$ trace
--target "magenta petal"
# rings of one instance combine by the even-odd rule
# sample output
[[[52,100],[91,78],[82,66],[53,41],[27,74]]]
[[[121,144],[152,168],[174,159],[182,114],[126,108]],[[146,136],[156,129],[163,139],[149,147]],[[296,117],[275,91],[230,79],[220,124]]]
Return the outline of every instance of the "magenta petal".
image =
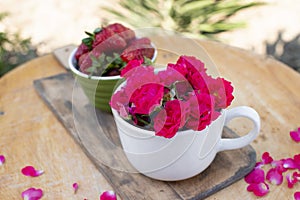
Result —
[[[252,192],[257,196],[262,197],[260,196],[265,196],[269,191],[269,187],[266,183],[262,182],[262,183],[255,184],[254,182],[254,184],[250,184],[247,188],[248,191],[251,192]]]
[[[290,173],[289,172],[286,176],[287,184],[288,184],[288,188],[293,188],[293,187],[297,182],[298,181],[296,175],[297,177],[297,173],[295,174],[294,172],[293,175]]]
[[[280,185],[283,181],[283,176],[281,172],[277,169],[275,168],[271,168],[267,173],[266,178],[268,181],[275,185]]]
[[[284,162],[282,161],[284,160],[273,160],[271,163],[271,165],[272,167],[277,169],[278,171],[282,173],[283,172],[287,171],[287,169],[283,167]]]
[[[300,192],[295,192],[294,195],[294,199],[296,200],[300,200]]]
[[[298,169],[300,170],[300,154],[295,154],[297,155],[294,155],[293,159],[295,163],[296,164]]]
[[[25,200],[39,200],[43,195],[43,191],[40,189],[30,188],[22,192],[22,198]]]
[[[273,160],[273,159],[269,154],[269,152],[264,152],[262,156],[262,160],[263,164],[270,164]]]
[[[264,182],[264,178],[265,174],[263,170],[260,168],[254,168],[249,174],[245,176],[244,180],[248,183],[250,184],[254,183],[258,184],[259,183]]]
[[[21,170],[21,171],[23,175],[28,176],[35,177],[39,176],[45,172],[42,170],[37,170],[32,166],[27,166],[25,167]]]
[[[262,168],[264,165],[264,163],[262,162],[258,162],[255,164],[255,168]]]
[[[300,181],[300,173],[296,172],[293,173],[293,178],[298,181]]]
[[[283,167],[286,169],[297,169],[298,166],[297,165],[295,161],[291,158],[286,158],[288,159],[283,159]]]
[[[112,191],[107,191],[103,192],[100,196],[100,200],[117,200],[116,194]]]
[[[0,166],[4,164],[5,160],[5,156],[4,155],[0,155]]]
[[[290,133],[290,137],[296,142],[300,142],[300,126],[297,131],[291,131]]]
[[[75,193],[76,193],[79,187],[78,183],[73,183],[72,188],[73,186],[74,192]]]

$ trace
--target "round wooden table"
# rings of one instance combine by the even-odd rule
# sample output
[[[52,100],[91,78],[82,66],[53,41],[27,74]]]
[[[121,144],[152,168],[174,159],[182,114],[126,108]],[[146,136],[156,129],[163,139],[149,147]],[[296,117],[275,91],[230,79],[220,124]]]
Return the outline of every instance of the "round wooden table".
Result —
[[[52,54],[35,59],[22,65],[10,72],[0,79],[0,153],[6,156],[6,163],[0,167],[0,199],[20,199],[22,191],[30,187],[41,188],[45,191],[43,199],[99,199],[99,194],[105,190],[113,190],[103,176],[95,167],[82,150],[69,135],[66,130],[37,94],[33,86],[34,80],[65,72],[65,70]],[[300,126],[300,75],[283,64],[270,58],[253,54],[251,52],[210,41],[199,41],[209,54],[216,64],[221,75],[232,82],[235,88],[234,94],[235,98],[232,107],[242,105],[250,106],[257,110],[261,118],[261,127],[260,136],[251,144],[257,153],[257,160],[260,160],[261,153],[268,151],[276,159],[290,157],[300,152],[300,145],[290,139],[289,132]],[[208,199],[256,199],[254,195],[246,191],[247,184],[241,180],[207,198]],[[291,199],[298,186],[288,190],[285,179],[283,184],[279,186],[271,185],[270,192],[264,199]],[[21,173],[21,169],[27,165],[31,165],[44,170],[45,174],[37,178],[24,177]],[[252,127],[247,121],[237,119],[230,123],[230,128],[242,135]],[[79,185],[79,189],[75,196],[72,185],[76,181]]]

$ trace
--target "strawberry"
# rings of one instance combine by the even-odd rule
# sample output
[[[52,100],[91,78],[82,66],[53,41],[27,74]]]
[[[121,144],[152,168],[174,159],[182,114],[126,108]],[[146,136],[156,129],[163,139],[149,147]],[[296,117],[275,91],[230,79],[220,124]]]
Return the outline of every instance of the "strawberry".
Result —
[[[151,44],[151,40],[150,39],[146,37],[143,37],[138,39],[132,40],[129,44],[129,45],[133,45],[144,44]]]
[[[78,66],[81,66],[83,62],[89,54],[89,52],[86,53],[81,55],[78,60]]]
[[[115,24],[111,24],[106,27],[106,29],[110,30],[116,34],[118,34],[127,42],[131,41],[131,40],[135,39],[135,32],[132,30],[126,27],[121,24],[117,23],[113,23]]]
[[[79,59],[79,61],[78,63],[80,71],[86,74],[90,74],[91,73],[86,70],[91,67],[93,62],[91,57],[98,58],[104,53],[103,46],[98,45],[97,47],[96,47],[91,51],[87,53],[82,55]]]
[[[95,47],[100,46],[102,47],[100,48],[106,52],[121,51],[127,46],[127,45],[126,41],[120,35],[113,32],[112,31],[111,29],[103,28],[102,31],[95,35],[95,39],[93,43],[93,48],[97,48]]]
[[[81,73],[89,74],[86,70],[92,65],[92,61],[90,57],[92,54],[92,52],[88,52],[88,53],[82,55],[79,59],[79,71],[83,72]]]
[[[105,28],[102,29],[102,30],[95,34],[94,39],[92,46],[92,48],[94,48],[99,44],[103,42],[115,34],[112,30]]]
[[[76,60],[78,61],[81,56],[89,51],[89,50],[88,46],[83,43],[81,43],[77,49],[75,55]]]
[[[135,45],[131,45],[124,50],[121,55],[122,60],[126,62],[128,62],[131,60],[138,59],[143,59],[144,57],[144,56],[150,59],[152,59],[155,50],[154,49],[150,44],[133,44]]]

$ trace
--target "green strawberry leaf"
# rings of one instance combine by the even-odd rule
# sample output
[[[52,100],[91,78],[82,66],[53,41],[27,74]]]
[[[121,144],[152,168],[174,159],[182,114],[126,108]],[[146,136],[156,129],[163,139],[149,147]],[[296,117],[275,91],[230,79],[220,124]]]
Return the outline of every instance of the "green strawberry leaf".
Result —
[[[152,60],[145,56],[144,57],[144,63],[146,66],[150,66],[153,65],[153,64]]]
[[[95,75],[102,74],[106,67],[105,59],[106,55],[104,54],[100,54],[102,55],[98,57],[98,58],[93,55],[90,56],[91,60],[92,60],[92,64],[86,71],[90,73],[89,76]]]
[[[92,32],[95,34],[97,34],[101,32],[102,30],[102,28],[97,28]]]
[[[94,37],[94,34],[89,32],[85,31],[86,34],[91,37]]]
[[[82,39],[82,43],[84,43],[89,49],[90,51],[92,49],[93,39],[89,37],[87,38]]]

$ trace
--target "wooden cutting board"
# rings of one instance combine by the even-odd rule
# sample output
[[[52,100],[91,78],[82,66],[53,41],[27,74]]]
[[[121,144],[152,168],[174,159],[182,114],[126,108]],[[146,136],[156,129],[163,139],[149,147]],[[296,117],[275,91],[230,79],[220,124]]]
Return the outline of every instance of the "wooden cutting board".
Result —
[[[169,200],[184,199],[202,199],[226,187],[242,178],[251,171],[256,162],[256,151],[249,145],[241,149],[237,150],[226,151],[218,153],[212,164],[202,173],[192,178],[186,180],[173,182],[165,182],[151,179],[138,173],[130,173],[119,170],[120,163],[125,166],[128,162],[122,151],[119,151],[120,143],[114,121],[111,114],[102,112],[91,105],[79,86],[70,73],[65,73],[34,81],[34,86],[39,95],[53,112],[86,154],[105,177],[120,197],[125,200],[137,199],[138,200],[145,199],[150,200],[165,199]],[[223,137],[237,137],[236,133],[225,127],[223,133]],[[105,136],[108,142],[103,143],[103,135]],[[107,151],[103,152],[102,150],[107,148]],[[98,147],[103,144],[102,148]]]

